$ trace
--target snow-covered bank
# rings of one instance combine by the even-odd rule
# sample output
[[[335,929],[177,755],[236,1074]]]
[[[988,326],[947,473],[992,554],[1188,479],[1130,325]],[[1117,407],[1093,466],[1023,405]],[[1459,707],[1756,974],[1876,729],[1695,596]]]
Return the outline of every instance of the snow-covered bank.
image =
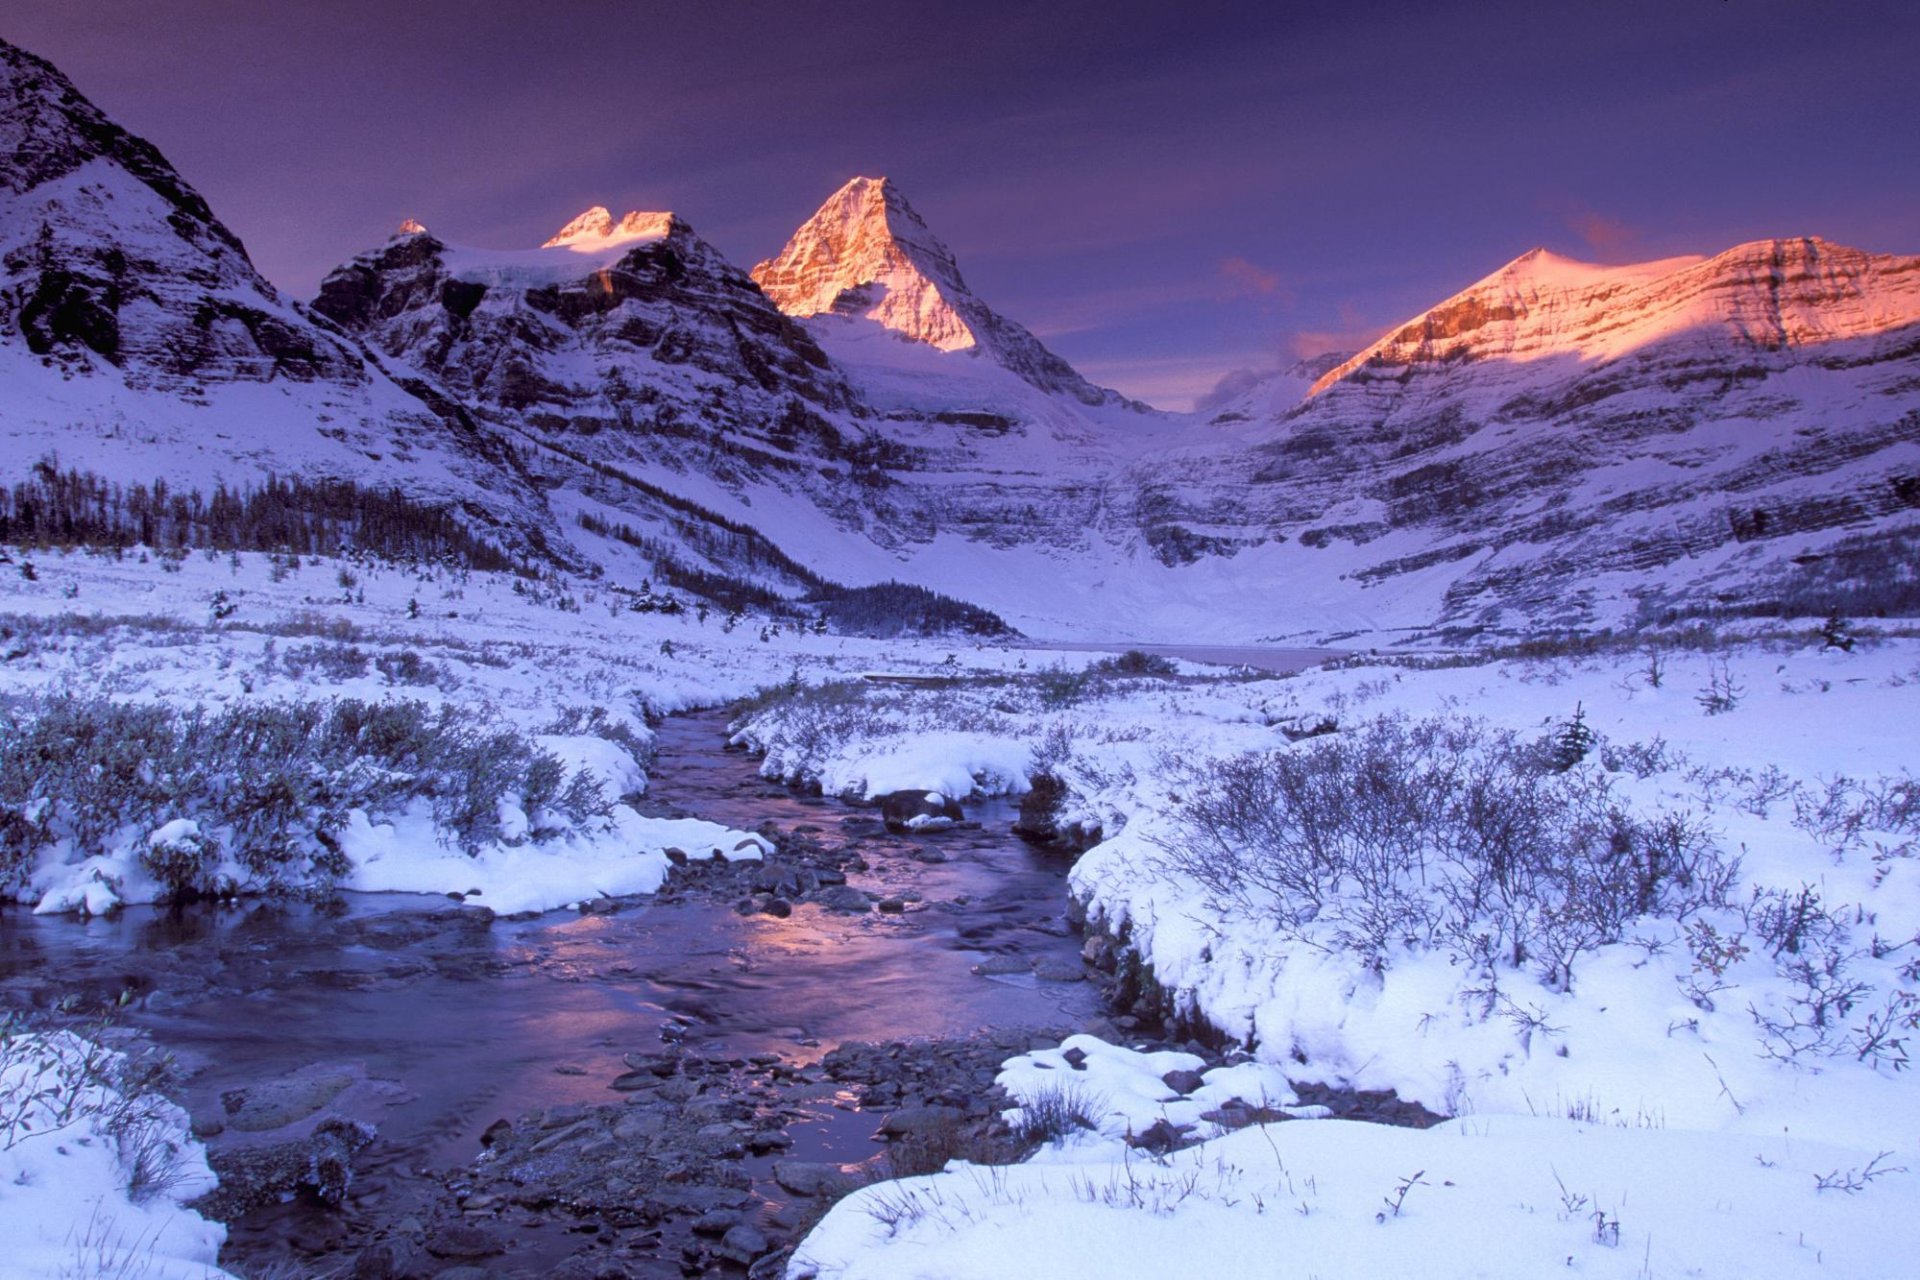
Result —
[[[953,644],[856,640],[692,610],[636,609],[646,598],[581,581],[532,582],[510,575],[251,554],[170,556],[38,552],[14,557],[0,605],[0,712],[18,731],[54,706],[66,716],[39,758],[15,743],[0,763],[0,893],[48,911],[99,911],[160,898],[180,879],[203,891],[281,889],[331,883],[356,890],[461,893],[502,913],[551,909],[601,895],[650,892],[665,878],[670,855],[751,857],[770,846],[758,836],[709,824],[644,818],[637,809],[653,738],[647,718],[737,698],[769,685],[881,667],[938,670]],[[980,655],[1011,666],[1020,658],[995,649]]]
[[[1160,1167],[1142,1153],[1079,1143],[1071,1177],[1042,1167],[958,1172],[868,1193],[838,1210],[803,1249],[792,1275],[984,1274],[1013,1260],[1047,1274],[1095,1274],[1101,1264],[1065,1242],[1097,1238],[1153,1275],[1298,1265],[1299,1275],[1538,1274],[1546,1257],[1600,1274],[1786,1274],[1832,1266],[1849,1275],[1904,1274],[1910,1212],[1920,1201],[1920,1091],[1906,1067],[1920,1021],[1919,644],[1891,638],[1840,651],[1811,636],[1552,659],[1349,664],[1284,680],[1199,684],[1126,679],[1070,692],[1037,680],[770,708],[742,729],[768,749],[770,773],[936,787],[969,760],[1017,755],[1065,784],[1060,816],[1106,834],[1074,867],[1073,893],[1171,996],[1293,1080],[1393,1091],[1459,1120],[1426,1135],[1304,1125],[1219,1138]],[[1421,1226],[1371,1221],[1397,1181],[1421,1168],[1444,1195],[1409,1194]],[[1273,1143],[1291,1175],[1347,1189],[1319,1208],[1278,1204]],[[1136,1135],[1151,1114],[1190,1124],[1188,1103],[1147,1078],[1148,1108],[1125,1113]],[[1294,759],[1340,794],[1241,784],[1285,775],[1260,762]],[[937,759],[936,723],[984,738]],[[1414,773],[1446,783],[1403,811]],[[1270,822],[1273,803],[1325,806]],[[1288,860],[1288,837],[1328,859]]]
[[[16,1276],[136,1276],[159,1280],[215,1280],[228,1274],[215,1265],[226,1230],[183,1206],[215,1186],[202,1145],[190,1135],[186,1113],[144,1087],[124,1055],[69,1032],[32,1033],[0,1026],[0,1236],[6,1243],[1,1270]]]
[[[1250,1276],[1359,1280],[1401,1277],[1524,1280],[1564,1274],[1632,1280],[1673,1275],[1741,1280],[1757,1276],[1891,1280],[1909,1275],[1920,1237],[1911,1157],[1871,1165],[1872,1154],[1782,1135],[1742,1138],[1710,1133],[1623,1128],[1545,1117],[1491,1116],[1461,1119],[1424,1131],[1332,1120],[1260,1125],[1157,1160],[1127,1150],[1122,1142],[1089,1143],[1009,1168],[954,1165],[949,1172],[866,1188],[839,1204],[797,1250],[786,1274],[794,1280],[1002,1280],[1010,1274],[1068,1278]]]

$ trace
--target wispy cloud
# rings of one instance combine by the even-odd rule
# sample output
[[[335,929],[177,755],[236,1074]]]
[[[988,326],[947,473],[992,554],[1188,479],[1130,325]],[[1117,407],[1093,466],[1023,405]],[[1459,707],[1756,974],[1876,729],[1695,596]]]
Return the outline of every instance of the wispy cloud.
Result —
[[[1284,288],[1282,277],[1276,272],[1259,266],[1245,257],[1233,256],[1220,261],[1216,273],[1229,298],[1251,297],[1273,301],[1290,300],[1290,292]]]
[[[1596,257],[1605,262],[1624,262],[1647,256],[1645,231],[1618,217],[1595,209],[1578,200],[1554,201],[1548,210],[1558,217],[1564,227],[1583,242]]]
[[[1341,302],[1336,308],[1336,324],[1330,327],[1300,330],[1289,335],[1284,344],[1286,352],[1295,360],[1306,360],[1333,352],[1352,353],[1369,346],[1386,332],[1388,327],[1366,318],[1359,307],[1350,302]]]

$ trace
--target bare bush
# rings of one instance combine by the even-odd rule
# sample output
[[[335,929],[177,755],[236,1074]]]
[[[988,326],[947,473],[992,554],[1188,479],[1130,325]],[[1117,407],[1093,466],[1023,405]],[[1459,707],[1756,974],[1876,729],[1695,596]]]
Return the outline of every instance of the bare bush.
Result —
[[[1164,869],[1200,884],[1222,912],[1268,918],[1284,931],[1362,953],[1381,967],[1395,947],[1440,944],[1478,962],[1537,963],[1548,981],[1567,987],[1578,955],[1620,939],[1631,920],[1650,915],[1683,920],[1707,906],[1724,905],[1737,870],[1698,817],[1684,811],[1635,816],[1617,802],[1606,774],[1576,766],[1557,773],[1552,755],[1471,720],[1387,718],[1287,750],[1240,756],[1193,770],[1182,782],[1175,831],[1161,842]]]
[[[446,838],[473,853],[501,837],[500,810],[503,800],[549,804],[578,824],[601,818],[611,809],[597,778],[568,771],[517,732],[468,707],[433,710],[418,702],[303,702],[243,704],[208,712],[139,705],[62,693],[0,706],[0,888],[18,888],[46,846],[65,841],[79,857],[103,852],[127,829],[153,831],[180,817],[196,822],[200,832],[144,847],[142,860],[175,898],[209,891],[224,847],[259,889],[282,889],[331,883],[347,870],[336,839],[355,808],[378,816],[426,800]]]
[[[1016,1128],[1017,1135],[1023,1142],[1057,1144],[1075,1132],[1096,1130],[1099,1115],[1107,1109],[1107,1099],[1071,1080],[1037,1090],[1022,1101]]]

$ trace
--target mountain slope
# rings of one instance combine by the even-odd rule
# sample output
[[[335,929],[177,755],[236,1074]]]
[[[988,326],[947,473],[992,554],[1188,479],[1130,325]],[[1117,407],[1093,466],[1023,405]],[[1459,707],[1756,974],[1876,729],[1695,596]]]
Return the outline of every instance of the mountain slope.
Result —
[[[527,487],[489,442],[457,417],[439,414],[385,376],[356,344],[284,300],[254,269],[240,242],[154,148],[108,119],[48,63],[0,41],[0,387],[0,427],[9,466],[17,476],[44,457],[121,482],[168,480],[176,489],[255,484],[269,474],[342,479],[401,490],[437,505],[456,504],[484,524],[504,526],[528,503]]]
[[[1573,263],[1535,251],[1407,323],[1318,380],[1309,398],[1255,435],[1243,455],[1210,458],[1174,498],[1200,532],[1218,518],[1222,493],[1245,495],[1249,520],[1272,539],[1290,538],[1319,554],[1285,570],[1307,584],[1331,571],[1347,577],[1355,606],[1410,590],[1444,621],[1477,625],[1529,618],[1587,625],[1627,594],[1697,601],[1719,592],[1733,599],[1839,539],[1920,513],[1920,259],[1873,255],[1811,239],[1756,242],[1715,256],[1613,268]]]

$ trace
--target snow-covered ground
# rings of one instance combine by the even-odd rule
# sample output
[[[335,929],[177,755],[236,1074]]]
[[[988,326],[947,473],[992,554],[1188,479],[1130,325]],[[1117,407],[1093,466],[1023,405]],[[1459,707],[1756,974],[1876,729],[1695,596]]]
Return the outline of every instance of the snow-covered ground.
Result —
[[[186,1112],[141,1085],[141,1073],[119,1052],[70,1032],[31,1033],[0,1025],[0,1238],[6,1245],[0,1271],[12,1276],[83,1277],[137,1276],[153,1280],[215,1280],[228,1274],[215,1266],[226,1229],[183,1206],[215,1186],[202,1145],[190,1135]]]
[[[870,1190],[840,1205],[795,1256],[792,1276],[1104,1275],[1118,1257],[1140,1275],[1537,1275],[1562,1265],[1594,1275],[1910,1274],[1920,1184],[1920,1093],[1906,1067],[1920,1017],[1920,799],[1911,770],[1920,746],[1920,643],[1885,638],[1842,653],[1805,636],[1575,659],[1343,666],[1286,679],[1192,684],[1141,678],[1076,688],[1059,674],[940,690],[814,693],[750,719],[742,736],[768,748],[767,770],[859,793],[907,786],[1016,792],[1043,766],[1069,786],[1062,814],[1105,833],[1072,874],[1074,895],[1148,965],[1176,1002],[1254,1049],[1254,1062],[1294,1080],[1394,1091],[1455,1120],[1427,1132],[1318,1121],[1226,1134],[1159,1078],[1168,1065],[1097,1051],[1082,1066],[1014,1062],[1003,1081],[1017,1097],[1066,1083],[1100,1126],[1012,1171],[969,1168]],[[1630,917],[1613,937],[1587,938],[1564,967],[1472,948],[1463,930],[1356,946],[1351,898],[1303,912],[1255,891],[1235,899],[1197,881],[1175,854],[1192,840],[1183,820],[1244,752],[1320,752],[1378,722],[1452,725],[1472,739],[1555,745],[1575,717],[1595,736],[1560,784],[1635,819],[1678,817],[1736,873],[1714,901]],[[1161,1158],[1128,1147],[1124,1139],[1163,1117],[1209,1142]],[[1270,1078],[1241,1088],[1249,1102],[1291,1103]],[[1388,1202],[1418,1173],[1397,1215]]]
[[[763,693],[738,735],[766,753],[765,772],[867,797],[901,789],[1019,795],[1043,772],[1064,784],[1056,822],[1100,833],[1070,882],[1094,922],[1121,937],[1176,1002],[1254,1049],[1248,1061],[1175,1089],[1161,1076],[1194,1065],[1085,1041],[1080,1070],[1058,1050],[1010,1061],[1002,1083],[1037,1113],[1070,1101],[1092,1124],[1013,1169],[969,1168],[867,1189],[837,1207],[793,1257],[792,1276],[1107,1275],[1123,1257],[1129,1274],[1534,1275],[1560,1266],[1595,1275],[1907,1274],[1920,1229],[1920,1100],[1906,1067],[1920,982],[1920,864],[1915,857],[1920,641],[1868,637],[1851,654],[1821,647],[1811,634],[1557,659],[1361,661],[1284,678],[1179,665],[1180,678],[1088,670],[1100,655],[933,641],[865,641],[687,614],[640,613],[592,582],[529,583],[502,576],[196,554],[181,561],[14,552],[0,614],[0,697],[95,694],[126,703],[206,710],[324,700],[411,701],[513,731],[618,798],[644,792],[651,714]],[[1576,716],[1590,735],[1584,757],[1551,784],[1640,823],[1675,815],[1736,874],[1721,892],[1635,917],[1553,965],[1537,954],[1476,950],[1459,928],[1353,946],[1351,902],[1336,897],[1314,909],[1198,884],[1175,856],[1235,760],[1337,750],[1380,725],[1451,725],[1452,741],[1553,749]],[[757,856],[764,846],[746,833],[642,818],[628,803],[586,821],[505,802],[491,842],[466,850],[421,805],[355,813],[340,833],[347,888],[469,893],[498,910],[542,909],[657,885],[672,846],[692,855]],[[138,851],[186,832],[158,825],[113,833],[101,849],[48,846],[14,896],[52,909],[103,908],[156,893]],[[1393,1090],[1453,1119],[1425,1132],[1318,1119],[1287,1082]],[[1233,1097],[1299,1118],[1229,1131],[1217,1122]],[[1163,1120],[1199,1144],[1156,1156],[1126,1141]],[[872,671],[952,679],[939,687],[863,681]]]
[[[533,584],[508,575],[404,570],[390,565],[279,561],[264,555],[192,555],[172,563],[136,552],[123,557],[10,551],[0,570],[0,698],[72,694],[216,715],[234,708],[353,699],[455,709],[464,722],[514,733],[558,760],[568,777],[584,773],[613,800],[644,793],[652,735],[646,717],[740,698],[761,687],[876,668],[935,669],[959,644],[894,644],[809,634],[756,619],[729,625],[723,616],[632,612],[631,597],[583,581]],[[423,798],[383,811],[354,810],[334,837],[351,865],[341,882],[347,889],[459,893],[503,913],[551,909],[596,896],[652,891],[667,874],[669,848],[694,857],[757,857],[770,846],[764,838],[704,821],[645,818],[627,803],[586,821],[526,808],[510,795],[501,802],[498,837],[479,850],[462,849]],[[49,819],[53,834],[8,896],[48,911],[102,911],[117,903],[151,901],[163,889],[139,856],[157,843],[204,835],[225,851],[220,873],[246,887],[248,876],[232,855],[239,841],[194,813],[112,832],[94,846],[68,838],[57,813]],[[27,800],[22,817],[46,817]]]

